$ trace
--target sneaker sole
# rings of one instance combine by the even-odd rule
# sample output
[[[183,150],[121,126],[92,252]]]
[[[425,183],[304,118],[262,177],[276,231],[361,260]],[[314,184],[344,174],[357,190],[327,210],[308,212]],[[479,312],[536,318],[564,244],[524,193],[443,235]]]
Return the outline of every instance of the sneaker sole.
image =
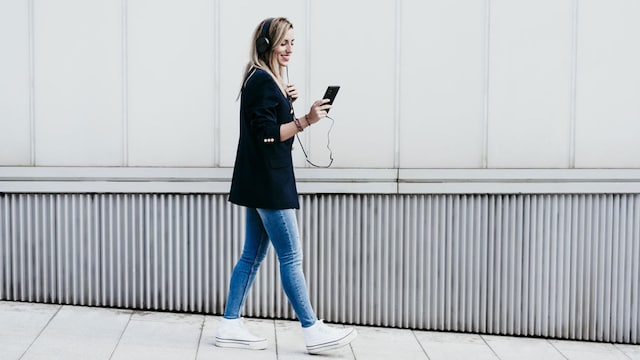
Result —
[[[357,333],[354,328],[351,332],[344,337],[340,339],[330,342],[311,346],[307,346],[307,349],[310,354],[318,354],[327,351],[333,350],[347,345],[351,342],[357,337]]]
[[[266,349],[268,344],[266,340],[253,341],[249,341],[232,339],[225,339],[216,337],[215,345],[219,347],[230,348],[236,348],[256,350],[262,350]]]

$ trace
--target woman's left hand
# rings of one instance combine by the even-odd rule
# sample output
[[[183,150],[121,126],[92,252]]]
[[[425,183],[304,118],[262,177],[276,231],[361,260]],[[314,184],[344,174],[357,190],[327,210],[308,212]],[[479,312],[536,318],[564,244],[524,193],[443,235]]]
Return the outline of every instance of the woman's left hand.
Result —
[[[286,91],[288,95],[292,100],[293,101],[297,100],[297,99],[299,96],[297,89],[295,85],[296,84],[288,84],[286,88]]]

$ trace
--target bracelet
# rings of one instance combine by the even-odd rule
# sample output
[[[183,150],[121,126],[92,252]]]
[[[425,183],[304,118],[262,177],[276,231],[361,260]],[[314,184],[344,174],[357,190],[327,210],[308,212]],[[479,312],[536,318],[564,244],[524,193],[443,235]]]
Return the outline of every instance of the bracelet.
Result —
[[[304,130],[302,126],[301,125],[300,121],[295,117],[294,118],[294,122],[299,132],[302,132]]]
[[[307,122],[308,126],[311,126],[311,123],[309,121],[308,114],[305,114],[305,121]]]

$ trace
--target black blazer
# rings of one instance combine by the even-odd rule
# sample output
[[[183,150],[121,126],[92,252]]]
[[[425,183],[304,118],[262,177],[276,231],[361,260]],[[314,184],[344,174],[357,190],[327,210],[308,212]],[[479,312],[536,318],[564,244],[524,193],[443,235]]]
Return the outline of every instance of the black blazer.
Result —
[[[256,69],[245,81],[241,95],[240,116],[240,133],[230,193],[229,201],[239,205],[255,208],[282,209],[299,208],[299,204],[291,153],[293,138],[284,141],[280,141],[280,125],[293,121],[293,109],[290,102],[280,89],[273,78],[264,70]]]

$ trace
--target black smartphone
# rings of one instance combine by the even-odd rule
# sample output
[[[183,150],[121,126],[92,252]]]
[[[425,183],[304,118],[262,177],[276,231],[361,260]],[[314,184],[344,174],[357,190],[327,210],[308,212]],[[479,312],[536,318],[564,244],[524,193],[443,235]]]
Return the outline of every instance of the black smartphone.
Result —
[[[327,99],[331,100],[327,103],[331,105],[332,105],[338,92],[340,88],[340,86],[328,86],[324,95],[322,99]],[[327,113],[329,112],[327,109]]]

